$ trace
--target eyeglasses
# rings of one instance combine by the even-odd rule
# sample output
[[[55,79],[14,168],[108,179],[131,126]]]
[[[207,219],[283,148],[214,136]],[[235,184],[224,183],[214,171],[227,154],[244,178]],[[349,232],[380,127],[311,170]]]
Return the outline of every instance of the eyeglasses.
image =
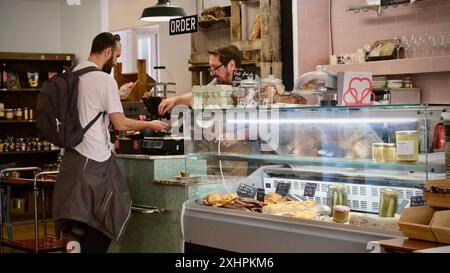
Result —
[[[223,66],[225,65],[223,64],[221,64],[221,65],[215,68],[213,67],[208,68],[208,70],[210,73],[211,74],[215,73],[215,72]]]

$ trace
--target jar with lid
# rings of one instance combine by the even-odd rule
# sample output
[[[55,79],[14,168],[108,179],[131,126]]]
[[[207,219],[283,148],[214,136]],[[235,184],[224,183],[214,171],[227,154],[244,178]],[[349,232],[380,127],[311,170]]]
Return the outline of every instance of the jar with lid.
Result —
[[[274,75],[270,75],[266,78],[261,80],[262,84],[261,88],[259,104],[262,105],[270,105],[274,103],[274,97],[276,94],[279,95],[283,95],[285,91],[285,88],[283,84],[282,85],[282,80],[277,78],[276,79]]]
[[[5,118],[8,120],[13,120],[14,118],[14,114],[13,109],[5,109]]]
[[[347,205],[347,190],[345,184],[329,184],[328,187],[327,197],[328,205],[331,209],[333,211],[334,206],[339,205]]]
[[[410,77],[405,77],[405,79],[403,81],[403,88],[413,88],[413,86],[412,81]]]
[[[411,131],[396,131],[396,145],[397,149],[396,150],[397,154],[396,155],[397,161],[402,162],[414,162],[418,161],[419,157],[419,135],[418,131],[415,130]]]
[[[381,161],[383,161],[383,144],[385,143],[373,143],[372,146],[372,160],[380,162]]]
[[[241,83],[238,100],[238,106],[241,107],[255,107],[258,105],[259,97],[259,93],[260,85],[258,81],[253,79],[247,79],[242,81],[241,82]]]
[[[393,189],[385,188],[381,188],[380,190],[379,211],[379,216],[382,217],[394,217],[397,210],[398,197],[399,193],[397,190]]]
[[[22,120],[23,118],[23,112],[21,108],[17,108],[15,112],[14,119],[17,120]]]

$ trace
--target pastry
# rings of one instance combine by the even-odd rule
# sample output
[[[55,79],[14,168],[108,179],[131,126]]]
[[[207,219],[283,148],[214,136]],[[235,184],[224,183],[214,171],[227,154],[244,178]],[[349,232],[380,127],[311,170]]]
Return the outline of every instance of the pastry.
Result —
[[[274,192],[270,192],[265,196],[264,201],[268,204],[274,204],[279,203],[282,198],[283,197],[279,194]]]
[[[297,104],[306,104],[307,102],[307,100],[303,97],[300,95],[292,93],[289,94],[280,95],[276,94],[275,94],[273,99],[274,103]]]

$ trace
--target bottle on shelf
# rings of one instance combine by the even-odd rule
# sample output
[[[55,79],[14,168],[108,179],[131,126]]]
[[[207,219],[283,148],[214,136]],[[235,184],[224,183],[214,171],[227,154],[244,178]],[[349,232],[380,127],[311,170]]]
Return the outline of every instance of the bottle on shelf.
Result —
[[[6,63],[3,63],[2,65],[1,76],[0,89],[2,90],[6,90],[7,88],[7,76],[6,67]]]
[[[29,120],[29,111],[28,107],[24,107],[23,114],[23,119],[25,120]]]

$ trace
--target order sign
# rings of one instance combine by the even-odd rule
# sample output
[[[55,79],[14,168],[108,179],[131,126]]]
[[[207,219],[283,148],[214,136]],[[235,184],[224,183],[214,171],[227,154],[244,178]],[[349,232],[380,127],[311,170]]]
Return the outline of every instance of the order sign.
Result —
[[[169,34],[172,35],[176,35],[190,33],[197,32],[198,30],[198,19],[197,15],[193,15],[193,16],[182,17],[182,18],[171,19],[169,23]]]

